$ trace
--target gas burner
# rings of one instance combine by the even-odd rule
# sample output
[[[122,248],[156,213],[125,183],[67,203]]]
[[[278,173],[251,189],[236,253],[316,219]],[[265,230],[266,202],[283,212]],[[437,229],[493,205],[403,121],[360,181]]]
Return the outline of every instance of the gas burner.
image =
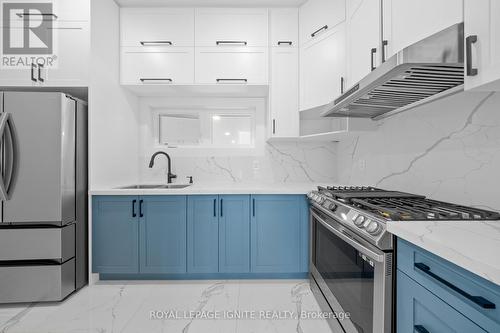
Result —
[[[352,199],[352,206],[362,211],[365,211],[388,220],[397,221],[428,220],[461,220],[465,221],[476,220],[500,220],[500,213],[438,201],[425,198],[400,198],[388,197],[386,198],[368,198]]]
[[[326,198],[328,207],[334,207],[336,201],[346,205],[362,214],[367,214],[374,218],[383,220],[398,221],[427,220],[500,220],[500,213],[428,199],[424,196],[396,191],[390,191],[368,186],[328,186],[326,187],[318,187],[318,192],[310,199],[324,205]]]

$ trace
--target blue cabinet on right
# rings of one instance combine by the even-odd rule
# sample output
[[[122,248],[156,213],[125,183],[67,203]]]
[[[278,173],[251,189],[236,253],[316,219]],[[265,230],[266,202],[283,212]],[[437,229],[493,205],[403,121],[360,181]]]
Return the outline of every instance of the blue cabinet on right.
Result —
[[[251,200],[251,271],[257,273],[295,273],[308,271],[308,203],[306,197],[302,195],[252,195]]]
[[[397,245],[397,332],[435,333],[469,333],[500,332],[500,286],[488,281],[425,250],[403,240],[399,239]]]

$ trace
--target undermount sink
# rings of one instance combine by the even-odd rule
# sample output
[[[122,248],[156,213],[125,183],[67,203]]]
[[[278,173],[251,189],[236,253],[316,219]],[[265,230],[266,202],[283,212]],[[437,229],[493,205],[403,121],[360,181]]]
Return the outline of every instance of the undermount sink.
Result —
[[[126,186],[122,187],[118,187],[118,189],[182,189],[191,186],[190,184],[163,184],[159,185],[151,184],[137,184],[135,185]]]

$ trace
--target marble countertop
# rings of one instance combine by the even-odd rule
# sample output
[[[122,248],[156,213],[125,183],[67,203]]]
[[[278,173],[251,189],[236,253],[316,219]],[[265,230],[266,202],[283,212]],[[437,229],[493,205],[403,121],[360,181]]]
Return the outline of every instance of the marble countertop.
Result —
[[[428,251],[478,275],[500,286],[500,261],[498,257],[498,253],[500,249],[500,221],[472,221],[468,222],[452,221],[418,221],[410,223],[404,222],[387,222],[387,230],[393,234]]]
[[[89,191],[89,195],[185,195],[208,194],[306,194],[310,191],[316,188],[319,184],[313,183],[269,183],[265,184],[251,183],[233,183],[196,183],[188,187],[180,189],[124,189],[111,187],[107,188],[96,188]],[[127,187],[127,184],[122,185]]]

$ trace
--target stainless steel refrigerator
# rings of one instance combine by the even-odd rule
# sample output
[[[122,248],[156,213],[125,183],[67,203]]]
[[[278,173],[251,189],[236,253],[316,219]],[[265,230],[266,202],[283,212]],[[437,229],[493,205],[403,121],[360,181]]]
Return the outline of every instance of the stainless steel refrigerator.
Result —
[[[0,303],[59,301],[88,283],[87,209],[87,107],[85,103],[62,93],[38,92],[6,92],[0,92],[0,193],[1,207],[0,230]]]

